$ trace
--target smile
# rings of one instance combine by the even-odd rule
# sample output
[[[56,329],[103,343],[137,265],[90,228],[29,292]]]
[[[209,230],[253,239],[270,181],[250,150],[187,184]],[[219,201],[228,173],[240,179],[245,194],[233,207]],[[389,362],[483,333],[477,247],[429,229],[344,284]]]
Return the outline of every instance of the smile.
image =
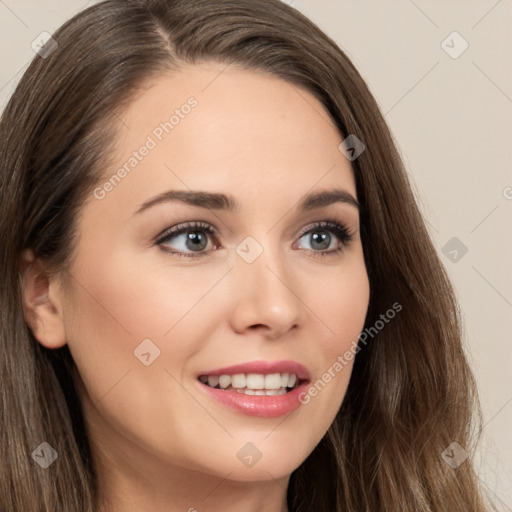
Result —
[[[269,361],[259,360],[216,369],[206,370],[196,375],[198,385],[203,393],[215,402],[238,413],[251,416],[268,417],[278,417],[296,410],[302,405],[299,399],[301,393],[305,392],[309,384],[310,376],[308,369],[302,364],[291,360]]]

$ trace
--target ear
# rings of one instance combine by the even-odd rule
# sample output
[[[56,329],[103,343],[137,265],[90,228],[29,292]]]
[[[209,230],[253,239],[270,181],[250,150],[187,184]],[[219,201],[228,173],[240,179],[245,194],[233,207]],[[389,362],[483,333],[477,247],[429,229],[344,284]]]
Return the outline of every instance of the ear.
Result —
[[[44,347],[51,349],[59,348],[67,344],[61,305],[60,289],[57,277],[45,272],[43,263],[34,257],[32,250],[28,249],[21,254],[20,270],[22,281],[22,291],[24,314],[25,318],[35,337]]]

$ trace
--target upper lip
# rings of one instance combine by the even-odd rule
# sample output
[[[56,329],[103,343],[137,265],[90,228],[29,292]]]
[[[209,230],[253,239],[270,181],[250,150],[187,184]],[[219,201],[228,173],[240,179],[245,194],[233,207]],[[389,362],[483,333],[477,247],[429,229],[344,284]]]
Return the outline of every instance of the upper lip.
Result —
[[[229,375],[255,373],[260,374],[287,373],[294,374],[301,380],[309,380],[309,372],[305,366],[297,362],[289,360],[271,361],[257,360],[212,370],[208,370],[200,373],[198,377],[203,375],[212,376]]]

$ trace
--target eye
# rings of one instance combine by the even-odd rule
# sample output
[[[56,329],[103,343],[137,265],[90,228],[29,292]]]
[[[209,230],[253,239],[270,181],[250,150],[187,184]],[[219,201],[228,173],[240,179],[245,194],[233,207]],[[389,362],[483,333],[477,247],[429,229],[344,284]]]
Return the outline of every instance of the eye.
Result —
[[[218,236],[216,230],[208,223],[200,221],[194,221],[172,227],[164,231],[156,240],[157,245],[162,246],[163,250],[181,257],[198,257],[207,256],[211,250],[219,249]],[[333,221],[322,221],[306,228],[297,242],[293,245],[293,249],[305,249],[313,255],[320,257],[340,253],[354,237],[345,226]],[[309,245],[311,247],[303,247]]]
[[[299,248],[304,248],[302,244],[311,245],[305,248],[316,256],[323,256],[329,254],[334,254],[339,253],[353,240],[353,236],[346,227],[336,222],[330,221],[323,221],[312,226],[308,226],[303,234],[297,243]]]
[[[211,225],[200,221],[195,222],[191,222],[169,228],[156,240],[156,244],[163,246],[166,251],[180,256],[189,257],[196,257],[206,255],[208,251],[214,244],[209,238],[213,236],[215,243],[217,239],[216,233]]]

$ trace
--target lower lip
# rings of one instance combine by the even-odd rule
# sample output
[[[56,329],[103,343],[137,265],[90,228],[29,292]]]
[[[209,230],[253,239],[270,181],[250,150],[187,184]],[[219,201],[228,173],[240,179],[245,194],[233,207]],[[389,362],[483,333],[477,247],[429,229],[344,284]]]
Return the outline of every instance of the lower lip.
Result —
[[[282,395],[248,395],[234,391],[228,391],[211,387],[197,381],[200,386],[210,397],[237,412],[251,416],[266,417],[278,417],[287,414],[300,407],[299,395],[307,389],[308,381],[304,381],[296,388]]]

